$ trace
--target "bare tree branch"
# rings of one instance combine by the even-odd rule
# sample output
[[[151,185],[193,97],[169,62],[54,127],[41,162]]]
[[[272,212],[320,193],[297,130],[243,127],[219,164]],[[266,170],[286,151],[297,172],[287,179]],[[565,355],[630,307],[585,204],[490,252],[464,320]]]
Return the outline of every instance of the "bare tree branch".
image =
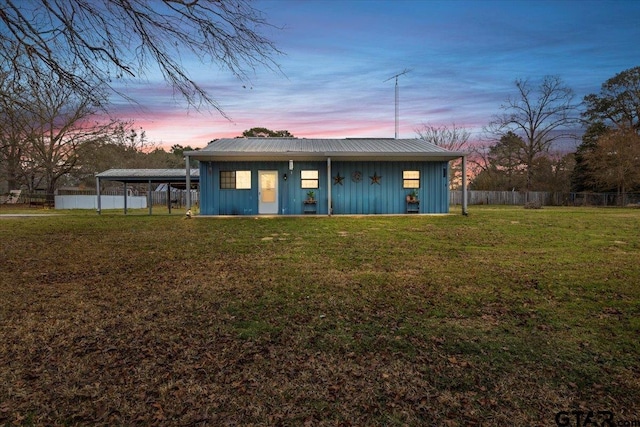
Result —
[[[101,138],[110,131],[113,121],[103,119],[99,122],[95,121],[96,113],[100,110],[102,103],[97,101],[105,93],[98,88],[93,88],[91,97],[82,96],[69,87],[67,82],[58,78],[55,74],[36,67],[30,73],[22,72],[19,79],[14,71],[4,72],[0,87],[0,102],[2,117],[2,126],[0,126],[0,156],[8,165],[7,177],[12,186],[19,184],[25,185],[32,190],[42,184],[46,186],[47,193],[52,194],[59,179],[74,169],[78,159],[77,152],[79,147],[86,142]]]
[[[88,95],[96,85],[106,85],[113,91],[126,98],[127,94],[117,86],[126,79],[143,76],[156,66],[168,84],[192,106],[210,105],[224,115],[218,103],[202,86],[192,79],[182,61],[185,55],[194,56],[206,64],[214,64],[227,69],[241,80],[248,80],[249,71],[261,65],[276,71],[280,69],[272,57],[281,53],[262,32],[273,28],[259,11],[252,7],[249,0],[203,0],[195,1],[173,0],[20,0],[0,0],[0,58],[18,70],[30,63],[53,73],[75,90]],[[17,57],[26,56],[30,61],[16,61]]]
[[[467,146],[471,133],[465,128],[458,126],[454,123],[450,127],[445,125],[441,126],[436,126],[425,123],[423,123],[421,127],[414,130],[419,138],[451,151],[461,151]]]
[[[465,151],[471,134],[467,129],[458,126],[454,123],[449,127],[445,125],[441,126],[436,126],[423,123],[421,128],[414,129],[419,138],[451,151]],[[449,181],[450,188],[454,189],[461,185],[462,168],[461,159],[451,162]]]

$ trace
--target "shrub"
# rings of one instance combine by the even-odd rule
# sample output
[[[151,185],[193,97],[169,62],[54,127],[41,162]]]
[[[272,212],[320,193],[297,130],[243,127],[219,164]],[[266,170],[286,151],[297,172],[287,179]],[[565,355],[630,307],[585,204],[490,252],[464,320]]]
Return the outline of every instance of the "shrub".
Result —
[[[542,207],[542,206],[541,202],[537,201],[529,201],[531,202],[526,202],[524,206],[525,209],[541,209]]]

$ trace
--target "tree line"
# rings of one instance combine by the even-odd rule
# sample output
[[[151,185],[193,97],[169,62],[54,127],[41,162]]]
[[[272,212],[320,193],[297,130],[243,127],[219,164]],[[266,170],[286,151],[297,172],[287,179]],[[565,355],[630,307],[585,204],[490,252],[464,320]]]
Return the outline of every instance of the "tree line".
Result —
[[[469,144],[470,133],[463,128],[426,126],[416,131],[420,138],[451,149],[470,152],[471,173],[470,188],[476,190],[578,192],[640,192],[640,66],[619,73],[604,82],[599,93],[586,95],[580,104],[574,100],[574,92],[557,76],[547,76],[537,83],[527,79],[516,79],[514,94],[500,106],[500,112],[484,127],[480,143]],[[558,142],[580,141],[576,150],[558,150]],[[452,188],[460,183],[460,169],[454,165],[452,176]]]

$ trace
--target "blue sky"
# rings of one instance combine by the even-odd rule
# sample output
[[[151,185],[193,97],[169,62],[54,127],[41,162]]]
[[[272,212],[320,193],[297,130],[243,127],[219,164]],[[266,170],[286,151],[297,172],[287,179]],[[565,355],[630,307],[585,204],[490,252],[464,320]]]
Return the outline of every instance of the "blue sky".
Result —
[[[287,129],[297,137],[393,137],[395,129],[394,79],[384,81],[406,69],[412,70],[399,78],[399,137],[416,137],[415,130],[424,123],[438,126],[455,124],[470,129],[475,140],[508,96],[515,94],[514,79],[519,78],[540,79],[546,75],[557,75],[576,92],[576,102],[589,93],[597,93],[602,83],[621,71],[640,65],[640,1],[443,1],[411,0],[380,1],[360,0],[259,0],[254,4],[276,28],[265,33],[284,54],[274,58],[282,72],[259,68],[249,73],[250,81],[243,82],[216,66],[201,64],[193,58],[184,58],[193,78],[209,90],[231,120],[211,111],[197,111],[174,99],[170,90],[158,79],[127,89],[139,102],[139,106],[123,106],[116,114],[122,119],[134,120],[136,127],[145,129],[148,139],[166,147],[176,144],[204,147],[211,139],[236,136],[253,127],[265,127],[276,130]]]

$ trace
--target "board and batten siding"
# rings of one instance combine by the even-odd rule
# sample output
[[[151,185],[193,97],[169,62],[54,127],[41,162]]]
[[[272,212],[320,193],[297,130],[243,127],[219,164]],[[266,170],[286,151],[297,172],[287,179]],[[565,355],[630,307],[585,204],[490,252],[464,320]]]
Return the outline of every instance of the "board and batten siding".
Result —
[[[406,195],[412,190],[403,188],[403,170],[420,170],[420,186],[418,190],[420,202],[420,213],[449,213],[448,162],[336,161],[331,162],[331,180],[327,179],[327,161],[294,161],[294,169],[290,172],[288,161],[237,161],[221,162],[200,161],[200,214],[205,215],[258,215],[258,171],[278,171],[278,214],[283,215],[300,215],[304,213],[304,201],[309,190],[301,188],[301,170],[318,170],[319,188],[313,189],[317,203],[317,214],[329,214],[327,185],[331,185],[333,214],[400,214],[406,212]],[[251,189],[220,189],[220,171],[238,171],[247,170],[251,171]],[[353,172],[360,172],[361,180],[357,181],[353,179]],[[371,182],[374,175],[380,177],[379,184]],[[342,179],[342,184],[337,183],[335,177],[339,174]]]
[[[403,170],[420,170],[420,187],[418,191],[421,213],[443,213],[448,212],[448,197],[447,174],[448,162],[337,162],[332,162],[332,176],[334,177],[339,173],[342,178],[343,185],[335,184],[332,178],[332,198],[334,214],[397,214],[406,212],[406,196],[412,190],[403,188]],[[360,182],[355,182],[352,178],[352,174],[356,171],[360,172],[362,178]],[[372,183],[372,176],[380,176],[380,184]]]

